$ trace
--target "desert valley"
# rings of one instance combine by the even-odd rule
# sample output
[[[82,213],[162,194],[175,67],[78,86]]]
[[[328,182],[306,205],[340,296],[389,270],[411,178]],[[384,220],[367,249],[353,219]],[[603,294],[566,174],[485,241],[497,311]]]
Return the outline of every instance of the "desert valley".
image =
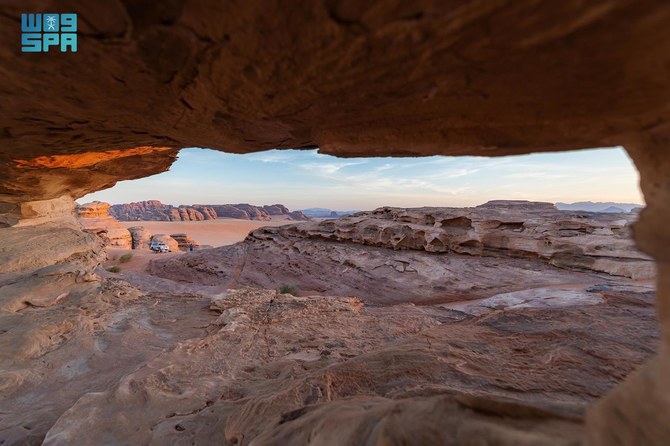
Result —
[[[670,2],[660,0],[553,1],[471,0],[255,2],[208,0],[5,0],[0,8],[0,445],[369,446],[668,446],[670,435]]]
[[[372,426],[382,423],[400,438],[411,438],[411,444],[462,444],[475,428],[508,444],[572,444],[580,437],[586,408],[654,353],[660,340],[654,310],[654,262],[634,247],[630,229],[638,214],[561,211],[548,202],[494,201],[472,208],[383,208],[332,219],[290,221],[288,209],[275,213],[218,217],[217,211],[201,221],[184,221],[176,213],[171,221],[156,212],[158,202],[117,206],[96,202],[78,206],[76,223],[84,228],[80,247],[90,250],[82,258],[100,264],[92,273],[65,283],[36,286],[29,292],[15,290],[52,273],[40,273],[23,282],[3,281],[2,286],[4,312],[3,414],[0,430],[7,444],[91,444],[104,437],[114,444],[212,444],[223,438],[230,444],[300,444],[320,435],[344,443],[382,440]],[[337,426],[318,422],[326,403],[336,404]],[[432,417],[448,415],[448,429],[429,429]],[[160,238],[173,252],[154,254],[149,245]],[[41,238],[34,255],[44,256],[51,244]],[[138,220],[119,222],[109,211]],[[143,208],[142,212],[117,213],[130,207]],[[219,247],[202,246],[202,240]]]

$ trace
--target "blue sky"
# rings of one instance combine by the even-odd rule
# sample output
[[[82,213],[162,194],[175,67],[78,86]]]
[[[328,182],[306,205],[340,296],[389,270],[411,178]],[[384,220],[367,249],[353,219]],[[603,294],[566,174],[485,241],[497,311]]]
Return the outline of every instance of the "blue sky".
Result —
[[[493,199],[523,199],[555,202],[606,201],[643,203],[638,186],[638,173],[622,148],[599,149],[495,158],[471,157],[378,158],[338,158],[321,154],[316,151],[276,150],[243,155],[231,154],[205,149],[189,148],[181,151],[178,159],[168,172],[137,180],[119,182],[115,187],[83,197],[80,203],[96,200],[117,203],[156,199],[168,204],[215,204],[244,202],[254,204],[282,203],[293,209],[324,207],[340,210],[356,209],[365,210],[385,205],[407,207],[430,206],[472,206]]]

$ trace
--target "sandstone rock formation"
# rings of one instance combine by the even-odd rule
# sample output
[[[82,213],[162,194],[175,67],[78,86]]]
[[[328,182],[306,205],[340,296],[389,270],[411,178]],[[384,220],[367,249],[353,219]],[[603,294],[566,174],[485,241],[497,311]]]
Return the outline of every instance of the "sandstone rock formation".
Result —
[[[262,206],[262,209],[270,215],[280,215],[289,214],[290,210],[286,207],[283,205],[279,204],[275,204],[273,205],[268,205]]]
[[[79,15],[81,51],[73,57],[21,57],[20,13],[61,11],[61,1],[9,0],[0,5],[0,39],[3,43],[2,86],[3,112],[0,116],[0,269],[13,272],[1,278],[0,296],[22,302],[36,280],[42,287],[62,279],[61,287],[73,293],[98,282],[78,282],[98,262],[100,245],[72,223],[73,199],[125,179],[138,178],[165,171],[175,159],[179,148],[197,146],[244,152],[273,148],[319,147],[323,152],[341,156],[408,155],[499,155],[623,145],[639,169],[647,207],[634,228],[638,246],[658,262],[658,316],[664,328],[660,353],[591,409],[584,428],[589,445],[636,444],[667,445],[670,432],[667,421],[670,367],[670,179],[670,124],[670,51],[670,3],[660,0],[564,1],[560,2],[468,1],[446,7],[429,1],[372,3],[343,1],[305,2],[292,9],[281,3],[239,3],[230,7],[211,0],[166,2],[72,1],[66,7]],[[291,414],[270,438],[287,442],[309,429],[292,429],[305,419],[326,429],[332,409],[355,410],[344,402]],[[445,433],[464,432],[468,439],[494,442],[491,432],[480,421],[443,429]],[[403,407],[375,403],[374,415],[403,414]],[[122,401],[134,399],[136,386],[130,381],[115,394]],[[29,340],[20,323],[1,339]],[[411,426],[414,419],[395,417],[383,427]],[[542,442],[527,431],[514,434],[517,442]],[[567,349],[554,355],[533,357],[534,364],[576,351]],[[402,440],[401,432],[378,429],[391,441]],[[25,435],[31,426],[14,423],[12,434]],[[528,423],[508,420],[498,434]],[[41,325],[51,309],[35,310]],[[508,331],[515,332],[526,320],[518,317]],[[168,425],[165,436],[184,431]],[[437,422],[420,425],[428,432]],[[399,362],[389,359],[385,371]],[[482,357],[493,357],[497,352],[482,352]],[[2,413],[15,413],[15,403]],[[621,322],[637,328],[637,320]],[[502,351],[501,355],[516,356],[517,352]],[[561,425],[559,437],[569,436]],[[524,393],[545,385],[523,388]],[[476,375],[478,367],[465,369]]]
[[[655,271],[652,260],[636,250],[630,237],[630,224],[635,220],[632,214],[595,214],[556,210],[551,204],[515,202],[505,208],[501,201],[474,208],[423,208],[413,209],[383,208],[333,220],[263,228],[253,231],[244,242],[169,259],[153,261],[148,268],[151,273],[166,278],[204,284],[226,284],[232,287],[246,285],[274,288],[284,284],[294,285],[305,291],[339,295],[356,295],[373,302],[393,303],[398,301],[427,302],[476,299],[531,286],[539,287],[564,282],[587,283],[600,273],[639,279],[653,279]]]
[[[44,436],[44,445],[98,444],[103,437],[129,444],[227,443],[232,444],[306,444],[306,437],[332,443],[379,442],[381,438],[421,439],[421,444],[466,444],[476,439],[502,445],[573,445],[582,437],[584,409],[653,352],[658,337],[651,294],[641,290],[621,290],[607,286],[592,290],[593,299],[555,307],[528,299],[525,307],[507,307],[499,301],[494,312],[483,301],[484,315],[437,306],[369,306],[352,297],[320,296],[297,297],[270,290],[230,290],[221,295],[194,287],[190,293],[143,292],[118,279],[103,279],[100,297],[75,296],[50,316],[49,325],[40,320],[44,313],[34,309],[6,315],[10,330],[1,337],[5,383],[0,409],[8,415],[0,419],[0,430],[8,444],[39,443]],[[18,343],[30,340],[33,349],[25,350]],[[49,389],[53,380],[69,384]],[[124,346],[131,340],[135,348],[131,351]]]
[[[308,208],[300,210],[308,217],[317,218],[337,218],[343,216],[350,215],[359,212],[351,210],[347,211],[337,211],[326,208]]]
[[[102,238],[105,244],[112,247],[131,249],[133,245],[131,233],[113,217],[109,213],[110,204],[97,201],[80,205],[76,208],[79,220],[85,231],[96,235]]]
[[[142,177],[166,169],[182,147],[210,147],[240,153],[273,148],[319,147],[326,153],[345,156],[454,154],[497,155],[629,144],[638,132],[663,133],[670,90],[663,62],[670,58],[664,49],[670,42],[664,31],[670,19],[670,6],[662,0],[616,0],[600,5],[571,0],[546,7],[507,0],[500,4],[469,2],[442,8],[426,0],[402,6],[390,1],[373,6],[341,2],[314,2],[289,12],[280,6],[247,5],[230,14],[216,4],[188,0],[133,8],[115,0],[93,5],[82,0],[71,2],[70,10],[79,14],[80,32],[89,36],[87,70],[63,57],[41,61],[52,89],[42,88],[43,76],[35,75],[36,60],[18,57],[7,70],[1,140],[6,150],[0,163],[3,191],[0,200],[14,203],[55,198],[66,194],[77,196],[112,185],[115,180]],[[2,3],[2,41],[18,52],[21,42],[14,25],[27,8],[47,11],[52,3],[16,1]],[[35,125],[57,129],[49,133],[31,131]],[[170,41],[169,57],[157,50]],[[30,173],[39,172],[42,182],[29,181]],[[24,82],[25,88],[11,88],[11,82]]]
[[[125,204],[116,204],[110,207],[110,214],[119,220],[124,221],[196,221],[207,220],[216,218],[216,214],[210,207],[178,206],[166,205],[157,200],[148,200],[150,201],[136,202]]]
[[[305,221],[310,220],[301,211],[290,212],[284,205],[275,205],[259,207],[247,204],[204,205],[196,204],[191,206],[183,205],[176,207],[164,204],[157,200],[146,201],[112,205],[110,209],[111,215],[122,221],[194,221],[209,220],[219,218],[230,218],[267,221],[271,219],[271,215],[281,216],[283,215],[292,220]]]
[[[266,221],[271,219],[270,215],[265,211],[259,207],[244,203],[242,204],[237,204],[233,205],[235,208],[240,210],[248,215],[250,220],[266,220]]]
[[[149,249],[150,244],[152,235],[145,227],[141,226],[134,226],[127,229],[131,232],[132,242],[132,249]]]
[[[151,237],[151,242],[163,243],[172,251],[177,251],[179,248],[179,243],[175,239],[168,235],[164,234],[156,234]]]
[[[309,221],[310,219],[309,217],[305,215],[302,211],[293,211],[288,213],[288,219],[296,221]]]
[[[24,202],[19,204],[5,203],[0,203],[0,228],[32,226],[46,224],[65,226],[77,225],[74,218],[76,204],[71,196],[63,196],[50,200],[42,200]]]
[[[93,219],[98,218],[105,218],[110,216],[109,211],[110,206],[108,203],[97,201],[87,203],[76,206],[76,211],[79,218]]]
[[[203,217],[202,219],[207,220],[213,220],[217,218],[217,215],[215,211],[212,207],[194,204],[192,207],[184,206],[180,206],[180,208],[183,207],[188,208],[192,208],[197,212],[201,213]],[[193,220],[193,218],[190,219]]]
[[[170,237],[177,241],[178,245],[178,249],[184,251],[189,251],[191,245],[197,247],[200,245],[187,234],[183,233],[177,233],[175,234],[171,234]]]

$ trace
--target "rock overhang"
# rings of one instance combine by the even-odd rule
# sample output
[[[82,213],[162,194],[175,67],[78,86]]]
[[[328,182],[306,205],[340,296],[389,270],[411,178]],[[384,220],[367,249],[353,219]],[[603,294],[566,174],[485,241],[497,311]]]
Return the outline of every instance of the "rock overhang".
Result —
[[[314,148],[335,156],[503,155],[627,144],[633,134],[657,132],[670,117],[670,87],[666,84],[670,39],[664,31],[670,20],[670,5],[661,1],[612,1],[598,5],[574,1],[542,4],[513,2],[411,3],[388,1],[373,5],[342,1],[315,2],[291,9],[280,5],[237,4],[233,11],[214,1],[134,2],[106,0],[94,3],[73,0],[66,7],[79,14],[80,42],[77,54],[21,54],[17,25],[21,13],[64,8],[57,2],[13,2],[3,4],[2,33],[8,64],[3,67],[4,88],[0,138],[1,201],[14,203],[55,198],[65,194],[75,197],[113,185],[115,181],[151,175],[168,169],[180,148],[198,146],[240,153],[276,148]]]

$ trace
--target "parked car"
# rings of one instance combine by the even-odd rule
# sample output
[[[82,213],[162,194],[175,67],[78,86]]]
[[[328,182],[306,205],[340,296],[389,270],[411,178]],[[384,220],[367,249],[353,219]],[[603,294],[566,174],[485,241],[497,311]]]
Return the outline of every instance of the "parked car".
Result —
[[[150,244],[150,248],[153,252],[158,253],[163,253],[170,252],[169,248],[165,243],[161,242],[151,242]]]

